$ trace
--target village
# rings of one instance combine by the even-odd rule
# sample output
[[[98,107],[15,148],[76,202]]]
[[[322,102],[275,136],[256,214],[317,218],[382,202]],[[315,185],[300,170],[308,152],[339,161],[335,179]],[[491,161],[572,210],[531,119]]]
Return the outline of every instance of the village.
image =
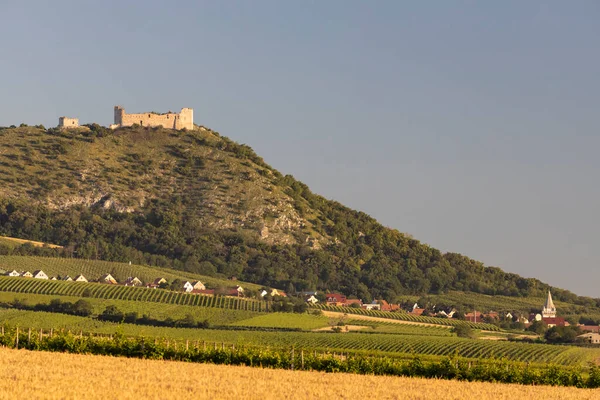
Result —
[[[520,323],[526,329],[535,324],[541,324],[547,328],[558,327],[567,327],[572,325],[564,318],[558,316],[550,291],[540,312],[527,315],[516,312],[500,313],[496,311],[481,312],[476,310],[459,315],[455,309],[449,310],[429,311],[415,303],[410,307],[406,308],[398,304],[392,304],[382,299],[366,303],[359,299],[351,299],[340,293],[333,292],[324,294],[319,294],[315,291],[296,292],[295,296],[300,298],[309,306],[315,306],[320,303],[325,306],[343,308],[361,309],[367,311],[401,312],[416,316],[425,316],[443,318],[459,318],[472,323],[493,323],[498,322],[502,319]],[[4,274],[9,277],[37,279],[55,281],[90,283],[94,283],[176,291],[193,295],[241,297],[256,298],[262,300],[275,300],[288,297],[286,292],[273,288],[264,288],[255,293],[247,291],[240,285],[222,288],[207,288],[203,282],[196,280],[187,281],[179,279],[169,282],[163,277],[158,277],[151,282],[144,283],[139,277],[131,276],[120,282],[108,272],[94,279],[88,279],[82,274],[72,277],[68,275],[62,276],[48,276],[43,270],[27,271],[19,271],[13,270]],[[600,326],[596,325],[577,324],[576,327],[580,333],[579,339],[594,344],[600,344]]]

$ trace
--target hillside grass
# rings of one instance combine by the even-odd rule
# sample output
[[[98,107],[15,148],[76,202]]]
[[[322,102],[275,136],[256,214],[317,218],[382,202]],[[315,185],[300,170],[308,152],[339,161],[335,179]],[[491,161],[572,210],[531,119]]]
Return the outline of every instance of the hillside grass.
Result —
[[[20,246],[24,244],[29,244],[35,247],[61,248],[62,246],[35,241],[4,236],[0,236],[0,245],[6,246],[10,248],[15,248]]]

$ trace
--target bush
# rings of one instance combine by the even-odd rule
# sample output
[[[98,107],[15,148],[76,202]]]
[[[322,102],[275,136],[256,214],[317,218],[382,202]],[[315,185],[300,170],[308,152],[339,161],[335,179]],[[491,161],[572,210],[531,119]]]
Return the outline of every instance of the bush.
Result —
[[[455,326],[452,330],[452,332],[455,333],[458,337],[467,338],[475,338],[475,334],[474,332],[469,326],[465,324]]]

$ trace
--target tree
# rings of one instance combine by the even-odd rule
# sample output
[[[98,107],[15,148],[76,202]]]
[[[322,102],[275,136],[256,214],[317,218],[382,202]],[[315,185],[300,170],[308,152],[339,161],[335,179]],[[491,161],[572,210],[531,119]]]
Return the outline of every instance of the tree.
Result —
[[[88,301],[80,299],[73,304],[72,309],[73,314],[86,317],[89,316],[93,313],[93,309],[92,305]]]
[[[108,305],[105,309],[98,317],[98,319],[105,321],[116,322],[121,322],[123,321],[125,316],[124,315],[117,307],[113,305]]]
[[[462,324],[455,326],[452,330],[452,332],[456,334],[458,337],[467,338],[475,338],[475,334],[473,330],[466,324]]]
[[[526,329],[539,335],[543,335],[546,332],[547,328],[547,324],[543,321],[537,321],[537,320],[530,324],[530,326]]]

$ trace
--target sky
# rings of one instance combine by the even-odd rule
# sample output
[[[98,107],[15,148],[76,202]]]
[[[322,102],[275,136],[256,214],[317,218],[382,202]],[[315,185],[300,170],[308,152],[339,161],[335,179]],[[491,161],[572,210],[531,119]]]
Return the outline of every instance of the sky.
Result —
[[[442,251],[458,252],[494,266],[587,296],[600,297],[600,251],[600,212],[598,109],[600,105],[600,3],[596,1],[504,1],[500,2],[440,1],[421,2],[328,0],[282,1],[40,1],[0,0],[0,126],[23,123],[56,126],[59,116],[78,117],[82,123],[112,124],[113,105],[122,105],[127,112],[164,111],[193,107],[195,122],[254,148],[271,166],[306,183],[316,193],[372,215],[384,225],[405,232]]]

